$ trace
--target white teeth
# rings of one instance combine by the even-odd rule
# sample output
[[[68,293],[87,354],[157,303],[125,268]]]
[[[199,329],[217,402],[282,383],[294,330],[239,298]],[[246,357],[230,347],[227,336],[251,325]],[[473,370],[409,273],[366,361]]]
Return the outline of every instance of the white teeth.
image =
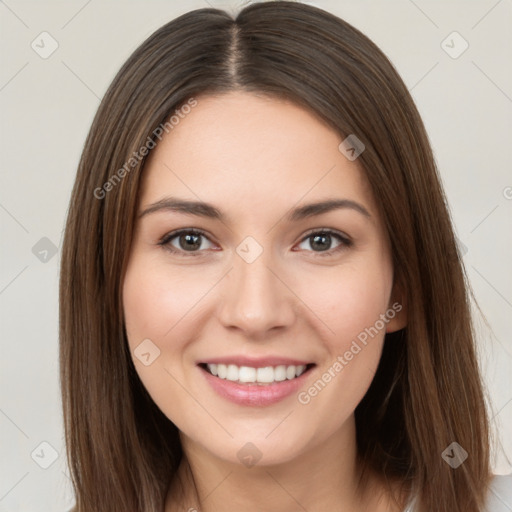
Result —
[[[226,380],[235,381],[239,380],[239,369],[237,366],[233,365],[228,365],[227,370]]]
[[[227,366],[222,364],[218,364],[217,367],[218,377],[224,379],[226,379],[227,373]],[[210,366],[209,364],[208,367],[210,370],[211,372]]]
[[[282,366],[277,366],[274,370],[274,379],[277,381],[282,381],[286,380],[286,375],[287,371],[286,370],[286,366],[280,365]]]
[[[273,367],[262,367],[257,369],[257,382],[262,383],[270,383],[274,382],[274,371]]]
[[[241,382],[255,382],[256,380],[256,370],[255,368],[247,367],[240,367],[240,368],[238,372],[238,380]]]
[[[296,374],[296,369],[294,366],[290,366],[286,368],[286,378],[289,380],[295,378]]]
[[[275,382],[280,382],[286,380],[290,380],[300,376],[306,370],[306,365],[288,365],[290,366],[281,365],[274,367],[266,367],[256,368],[245,366],[239,367],[232,364],[228,365],[220,364],[207,364],[208,371],[213,375],[223,379],[235,382],[248,383],[256,383],[267,384]]]
[[[295,376],[297,377],[299,376],[305,371],[306,367],[305,365],[300,365],[296,367],[296,371]]]

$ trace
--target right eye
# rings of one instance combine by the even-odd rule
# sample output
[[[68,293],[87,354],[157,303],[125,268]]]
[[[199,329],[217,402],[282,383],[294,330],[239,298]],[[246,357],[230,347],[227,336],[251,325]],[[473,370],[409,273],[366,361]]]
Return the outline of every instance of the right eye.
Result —
[[[209,240],[204,232],[196,229],[186,228],[188,229],[181,229],[167,234],[160,240],[158,244],[173,253],[185,256],[198,256],[209,247],[204,247],[204,241]]]

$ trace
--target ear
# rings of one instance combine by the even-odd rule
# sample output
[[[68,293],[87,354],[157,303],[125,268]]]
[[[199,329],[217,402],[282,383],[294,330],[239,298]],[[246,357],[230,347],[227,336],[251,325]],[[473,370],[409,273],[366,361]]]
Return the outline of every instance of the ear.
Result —
[[[386,333],[391,333],[404,328],[407,324],[407,304],[406,304],[404,288],[401,283],[400,279],[395,279],[388,307],[387,316],[389,320],[386,327]]]

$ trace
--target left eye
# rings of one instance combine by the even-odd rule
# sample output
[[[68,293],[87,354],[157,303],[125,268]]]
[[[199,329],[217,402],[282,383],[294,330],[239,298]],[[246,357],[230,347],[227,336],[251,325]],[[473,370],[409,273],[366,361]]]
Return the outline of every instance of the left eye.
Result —
[[[301,245],[308,242],[310,246],[313,249],[312,252],[333,254],[332,253],[351,245],[351,243],[349,239],[336,232],[329,230],[320,230],[309,234],[301,241]],[[338,241],[338,245],[333,248],[332,247],[333,238]],[[320,254],[318,255],[322,256],[325,254]]]

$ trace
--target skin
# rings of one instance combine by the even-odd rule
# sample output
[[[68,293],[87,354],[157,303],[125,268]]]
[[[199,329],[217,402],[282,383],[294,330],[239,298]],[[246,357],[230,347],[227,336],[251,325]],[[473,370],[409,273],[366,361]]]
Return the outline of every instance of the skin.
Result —
[[[385,333],[405,326],[405,308],[379,332],[307,405],[300,404],[296,393],[268,407],[239,406],[219,396],[208,384],[196,362],[225,355],[286,356],[316,363],[300,390],[307,390],[351,345],[356,336],[374,323],[400,298],[395,290],[389,241],[366,178],[357,160],[351,162],[337,149],[343,139],[315,115],[292,103],[244,92],[232,92],[224,95],[199,97],[197,106],[152,150],[144,170],[139,212],[167,196],[212,203],[227,216],[221,221],[162,209],[139,218],[123,284],[123,302],[128,340],[137,373],[156,404],[179,429],[185,456],[178,474],[185,496],[177,498],[178,479],[170,482],[165,511],[194,510],[224,512],[235,510],[283,512],[292,510],[381,511],[400,510],[375,474],[363,490],[356,487],[357,472],[354,411],[370,385],[380,358]],[[290,209],[328,198],[350,199],[365,207],[370,217],[346,207],[294,222],[285,220]],[[190,256],[176,236],[169,244],[179,253],[173,253],[157,243],[165,235],[180,228],[194,228],[206,232],[197,256]],[[336,252],[341,243],[335,236],[325,242],[326,251],[319,250],[307,236],[324,228],[338,231],[352,242]],[[160,349],[160,355],[147,367],[133,354],[138,345],[148,337]],[[252,236],[264,250],[251,264],[238,255],[236,248],[248,236]],[[255,467],[245,467],[236,454],[249,441],[263,454]]]

